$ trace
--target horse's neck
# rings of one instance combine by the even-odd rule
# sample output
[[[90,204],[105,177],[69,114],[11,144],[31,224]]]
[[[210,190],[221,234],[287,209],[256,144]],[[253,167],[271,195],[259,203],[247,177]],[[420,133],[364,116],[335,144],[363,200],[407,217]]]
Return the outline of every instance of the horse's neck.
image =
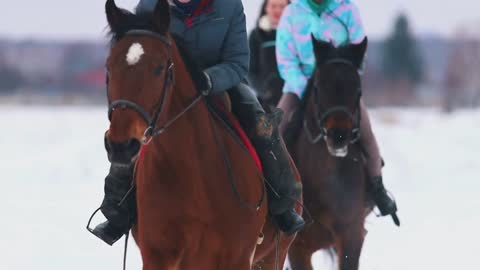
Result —
[[[164,123],[178,117],[178,119],[170,126],[161,139],[156,140],[157,148],[168,148],[173,144],[179,150],[178,154],[182,156],[182,152],[188,154],[189,150],[194,151],[194,149],[187,149],[199,144],[204,143],[211,139],[211,134],[208,132],[209,128],[209,117],[207,108],[203,100],[193,105],[192,104],[199,95],[199,93],[192,78],[176,46],[173,42],[172,51],[172,59],[174,66],[174,79],[171,91],[166,102],[166,111],[165,115],[161,117],[160,121]],[[183,111],[184,113],[180,116]],[[193,136],[194,140],[191,139]]]
[[[190,104],[199,93],[192,78],[189,73],[186,65],[183,60],[179,50],[175,43],[173,43],[172,50],[172,55],[174,67],[174,76],[173,89],[171,99],[173,113],[179,109],[181,110]]]
[[[306,120],[308,124],[308,127],[313,134],[319,134],[320,130],[320,129],[317,124],[318,115],[317,118],[315,115],[317,112],[315,108],[316,105],[315,100],[315,93],[314,95],[313,93],[309,95],[307,100],[306,100],[304,120]]]

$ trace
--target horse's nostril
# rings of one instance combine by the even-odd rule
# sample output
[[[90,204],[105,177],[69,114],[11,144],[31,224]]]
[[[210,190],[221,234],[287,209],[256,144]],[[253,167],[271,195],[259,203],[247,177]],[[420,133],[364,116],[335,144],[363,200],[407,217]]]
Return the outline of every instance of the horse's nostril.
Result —
[[[139,153],[141,148],[141,144],[139,140],[134,138],[121,142],[117,142],[110,140],[106,136],[104,140],[105,142],[105,147],[107,151],[109,161],[113,163],[121,164],[123,165],[127,165],[131,163],[134,157],[136,157]]]

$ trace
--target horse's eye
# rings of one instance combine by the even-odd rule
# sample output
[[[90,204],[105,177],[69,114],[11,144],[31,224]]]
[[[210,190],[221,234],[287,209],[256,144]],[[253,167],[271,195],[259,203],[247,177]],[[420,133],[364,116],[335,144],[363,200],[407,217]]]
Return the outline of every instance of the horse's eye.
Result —
[[[158,76],[161,75],[165,67],[165,65],[161,64],[163,65],[159,65],[156,69],[155,67],[154,74]]]

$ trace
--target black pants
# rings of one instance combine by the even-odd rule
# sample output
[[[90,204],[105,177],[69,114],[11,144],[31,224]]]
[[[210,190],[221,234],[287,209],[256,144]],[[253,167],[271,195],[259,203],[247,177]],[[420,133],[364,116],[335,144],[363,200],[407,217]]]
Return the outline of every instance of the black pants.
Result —
[[[260,116],[265,115],[265,111],[261,105],[254,92],[247,84],[241,83],[239,85],[227,91],[230,97],[232,105],[232,111],[239,121],[242,126],[249,135],[253,134],[256,122],[256,121]]]

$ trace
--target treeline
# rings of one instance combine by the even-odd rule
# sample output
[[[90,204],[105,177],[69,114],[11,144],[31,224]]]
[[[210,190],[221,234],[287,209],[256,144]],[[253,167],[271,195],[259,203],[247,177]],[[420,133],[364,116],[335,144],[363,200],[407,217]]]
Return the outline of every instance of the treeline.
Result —
[[[61,94],[65,92],[76,92],[80,95],[89,95],[96,94],[104,85],[105,78],[104,71],[104,64],[107,48],[105,44],[92,42],[53,42],[31,41],[16,41],[0,40],[0,94],[8,94],[17,92],[52,95]]]
[[[457,35],[450,40],[432,36],[416,36],[406,15],[400,14],[395,20],[391,32],[387,38],[370,47],[368,66],[365,73],[365,88],[366,100],[375,105],[434,105],[450,110],[467,107],[480,107],[480,77],[477,72],[480,68],[480,33],[460,29]]]
[[[363,77],[365,81],[364,92],[367,102],[373,105],[432,105],[443,106],[450,110],[457,107],[480,106],[480,77],[477,72],[480,68],[480,37],[470,34],[461,33],[452,40],[434,36],[416,36],[407,16],[400,14],[393,22],[390,34],[383,40],[370,40],[369,50]],[[15,93],[53,96],[69,95],[96,96],[104,96],[105,82],[104,63],[108,49],[107,42],[64,42],[14,41],[0,40],[0,95]]]

